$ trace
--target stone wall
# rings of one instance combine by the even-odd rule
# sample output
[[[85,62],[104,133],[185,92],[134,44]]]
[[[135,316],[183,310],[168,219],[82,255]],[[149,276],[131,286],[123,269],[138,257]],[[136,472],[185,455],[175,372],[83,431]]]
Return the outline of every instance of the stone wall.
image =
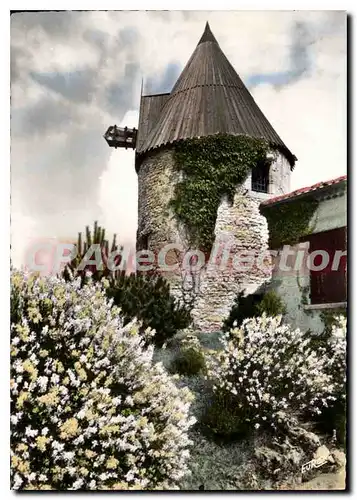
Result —
[[[239,263],[237,256],[248,251],[252,251],[261,258],[267,253],[268,229],[265,217],[259,213],[259,204],[265,199],[290,191],[290,165],[281,154],[275,154],[270,171],[269,193],[258,193],[251,190],[251,174],[237,190],[232,204],[225,197],[218,208],[215,230],[216,240],[211,255],[217,255],[198,271],[186,272],[181,265],[183,257],[190,248],[185,228],[178,223],[169,203],[173,196],[175,184],[181,176],[175,167],[173,150],[166,149],[153,153],[142,161],[138,176],[139,193],[138,202],[138,221],[137,248],[153,250],[156,264],[162,247],[170,243],[176,248],[166,252],[166,264],[178,267],[165,272],[165,277],[169,280],[172,292],[178,299],[186,299],[194,293],[194,306],[192,312],[195,328],[204,331],[214,331],[220,329],[222,322],[228,315],[237,293],[244,289],[246,293],[253,293],[268,281],[271,276],[269,263],[258,266],[251,261]],[[304,304],[309,294],[309,271],[287,272],[274,270],[272,286],[282,297],[287,307],[287,321],[294,327],[319,331],[323,328],[319,309],[314,310]],[[346,192],[337,196],[321,199],[311,224],[314,233],[320,232],[346,225]],[[302,243],[294,248],[307,253],[309,243]],[[228,261],[224,263],[223,248],[228,252]]]
[[[291,171],[291,167],[287,159],[281,154],[277,152],[270,168],[269,190],[269,194],[276,196],[290,192]]]
[[[185,228],[179,224],[173,211],[169,204],[174,195],[174,188],[181,175],[175,168],[174,154],[172,150],[166,149],[153,153],[142,161],[138,175],[138,215],[137,250],[147,249],[153,252],[156,266],[162,268],[160,261],[164,260],[169,269],[176,267],[178,269],[164,271],[164,276],[170,283],[171,293],[183,301],[182,289],[184,278],[184,274],[181,269],[181,265],[183,253],[180,248],[185,249],[189,247]],[[176,248],[167,249],[169,244]]]
[[[174,187],[180,176],[175,167],[173,150],[166,149],[153,153],[142,161],[138,175],[139,194],[138,199],[138,222],[137,249],[148,249],[154,252],[156,260],[163,247],[169,243],[176,244],[177,248],[167,253],[166,264],[178,266],[176,270],[165,272],[165,277],[169,280],[172,293],[181,300],[194,296],[194,306],[192,312],[195,328],[205,331],[213,331],[218,330],[229,313],[238,292],[244,290],[248,293],[253,293],[270,278],[270,266],[257,266],[253,256],[248,262],[239,262],[238,257],[244,257],[244,252],[255,252],[256,257],[262,258],[267,250],[268,232],[266,220],[259,212],[259,205],[262,200],[285,191],[290,181],[290,165],[281,155],[277,154],[271,168],[271,180],[273,188],[270,194],[251,192],[251,174],[242,185],[238,188],[232,204],[224,197],[218,209],[215,229],[216,241],[211,254],[218,250],[217,258],[208,262],[197,272],[183,270],[182,261],[185,251],[190,249],[185,228],[177,222],[169,203],[174,194]],[[229,257],[225,265],[222,259],[223,248]],[[183,249],[181,253],[179,246]]]
[[[216,239],[214,249],[221,249],[216,259],[203,270],[201,275],[200,288],[193,311],[194,324],[199,330],[208,331],[217,331],[221,326],[223,321],[228,315],[236,297],[239,292],[253,293],[271,277],[269,261],[262,265],[257,264],[257,259],[262,259],[268,249],[268,230],[266,220],[259,212],[259,206],[260,200],[251,196],[244,187],[239,187],[231,205],[227,199],[223,199],[217,212],[217,218],[215,230]],[[220,257],[225,249],[229,257],[226,262]],[[251,257],[247,258],[246,252],[250,252]]]
[[[268,155],[272,160],[269,172],[269,180],[268,193],[261,193],[251,192],[251,194],[256,197],[262,200],[290,192],[291,171],[291,167],[287,159],[280,153],[272,150]],[[251,191],[251,174],[250,172],[243,186],[250,191]]]
[[[155,252],[161,249],[163,244],[170,242],[180,241],[181,237],[178,232],[178,227],[173,213],[169,206],[169,202],[174,194],[174,187],[180,176],[173,167],[174,163],[173,152],[169,150],[161,150],[145,158],[141,164],[138,176],[138,214],[137,249],[146,248],[146,245],[142,245],[143,240],[148,239],[148,244],[147,248]]]

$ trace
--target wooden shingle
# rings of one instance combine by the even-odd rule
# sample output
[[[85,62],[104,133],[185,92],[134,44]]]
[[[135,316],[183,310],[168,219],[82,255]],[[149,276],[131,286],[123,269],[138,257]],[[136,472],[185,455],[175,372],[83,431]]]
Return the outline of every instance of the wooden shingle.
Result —
[[[293,168],[296,158],[287,147],[259,108],[254,99],[220,48],[207,23],[203,34],[195,50],[170,93],[156,96],[143,96],[141,103],[139,123],[139,133],[137,145],[137,156],[183,139],[213,135],[219,133],[224,133],[234,135],[246,135],[252,137],[265,139],[274,147],[280,150],[285,156]]]

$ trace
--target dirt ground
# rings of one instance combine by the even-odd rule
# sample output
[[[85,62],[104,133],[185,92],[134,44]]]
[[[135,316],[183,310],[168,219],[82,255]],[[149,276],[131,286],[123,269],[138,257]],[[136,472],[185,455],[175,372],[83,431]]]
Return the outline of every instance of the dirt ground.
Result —
[[[314,491],[323,490],[346,490],[346,478],[345,467],[341,467],[337,472],[333,473],[323,473],[311,480],[303,483],[297,484],[291,484],[282,486],[280,489],[293,491],[298,490],[316,490]]]
[[[298,485],[296,489],[301,490],[345,490],[346,486],[345,479],[345,469],[344,467],[335,473],[326,473],[319,476],[305,483]]]

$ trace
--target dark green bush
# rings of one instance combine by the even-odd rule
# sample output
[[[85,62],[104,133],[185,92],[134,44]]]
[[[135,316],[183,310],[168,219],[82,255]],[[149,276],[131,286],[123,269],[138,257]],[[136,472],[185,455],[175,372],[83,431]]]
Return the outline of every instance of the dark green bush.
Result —
[[[316,419],[319,430],[330,435],[336,432],[336,437],[337,443],[345,448],[346,446],[346,394],[346,384],[341,389],[334,404],[326,408],[322,408],[322,413]],[[324,331],[319,335],[316,334],[311,336],[313,348],[324,348],[328,347],[333,328],[334,326],[338,326],[338,317],[342,316],[346,317],[348,312],[344,309],[332,309],[334,310],[324,311],[319,315],[324,324]]]
[[[194,348],[185,348],[180,350],[175,357],[170,367],[170,372],[189,376],[196,375],[204,372],[205,368],[205,358],[203,352]]]
[[[257,315],[260,316],[264,313],[268,316],[271,317],[277,316],[281,314],[285,314],[286,310],[285,305],[280,297],[275,291],[271,290],[264,294],[261,301],[256,304]]]
[[[93,232],[86,226],[86,241],[82,242],[82,233],[78,234],[77,248],[78,252],[77,256],[63,271],[63,277],[68,280],[80,275],[83,285],[87,280],[86,273],[91,271],[91,278],[95,281],[99,281],[104,278],[108,279],[109,285],[106,289],[109,298],[113,298],[115,304],[120,308],[126,325],[135,317],[142,322],[142,332],[149,327],[155,329],[156,333],[152,340],[159,347],[173,336],[179,330],[188,327],[191,322],[190,312],[175,300],[170,293],[169,285],[163,277],[153,273],[149,275],[132,274],[126,275],[125,271],[118,271],[114,273],[107,267],[109,252],[109,247],[111,252],[123,249],[116,244],[116,238],[115,234],[111,246],[105,238],[105,229],[101,227],[95,221]],[[78,266],[92,244],[99,244],[102,262],[102,269],[97,269],[95,265],[87,264],[84,269],[78,270]],[[122,257],[118,256],[115,263],[118,266]],[[94,255],[91,260],[95,261]]]
[[[340,399],[335,402],[335,405],[323,409],[321,413],[316,420],[317,426],[320,431],[329,435],[332,436],[335,430],[336,434],[335,436],[337,443],[341,446],[345,448],[346,446],[346,409],[345,402]]]
[[[244,436],[248,433],[249,429],[242,416],[242,412],[238,410],[236,404],[230,394],[221,392],[219,393],[213,393],[211,402],[207,406],[200,420],[200,425],[204,433],[209,435],[218,441],[227,442],[242,438]]]
[[[105,229],[98,225],[97,221],[94,221],[93,232],[87,225],[85,231],[86,239],[83,243],[82,232],[78,233],[77,244],[77,255],[69,264],[68,263],[62,272],[63,278],[68,281],[75,277],[81,276],[82,284],[88,281],[87,274],[89,271],[91,274],[91,279],[94,281],[99,281],[104,277],[108,278],[113,275],[112,271],[108,268],[108,257],[110,252],[122,250],[122,247],[116,244],[116,235],[114,235],[111,246],[109,246],[109,241],[105,239]],[[93,261],[93,265],[87,264],[83,269],[79,269],[79,267],[91,245],[99,245],[100,249],[100,260],[98,255],[98,263],[102,262],[102,269],[100,269],[95,265],[96,261],[96,255],[91,255],[89,261]],[[114,261],[117,266],[120,262],[121,257],[119,255]],[[123,272],[119,271],[115,274],[120,274]]]
[[[231,310],[228,318],[224,321],[223,328],[224,331],[229,331],[233,327],[233,323],[237,321],[237,326],[241,325],[244,319],[256,316],[256,305],[261,299],[263,295],[250,294],[252,295],[245,296],[242,290],[237,296]]]
[[[235,321],[238,328],[245,319],[260,316],[265,312],[267,316],[276,316],[280,314],[284,314],[286,310],[285,306],[282,300],[275,291],[272,290],[265,293],[253,294],[244,297],[244,292],[240,292],[237,296],[229,316],[225,321],[223,327],[223,331],[228,331],[232,328]]]
[[[169,285],[163,277],[156,275],[145,276],[132,274],[126,276],[122,273],[110,281],[110,285],[107,290],[108,296],[113,298],[116,305],[121,308],[125,323],[129,322],[135,317],[139,319],[143,325],[143,329],[150,327],[156,331],[153,341],[157,346],[161,346],[179,330],[186,328],[191,322],[190,312],[180,304],[176,300],[170,293]]]

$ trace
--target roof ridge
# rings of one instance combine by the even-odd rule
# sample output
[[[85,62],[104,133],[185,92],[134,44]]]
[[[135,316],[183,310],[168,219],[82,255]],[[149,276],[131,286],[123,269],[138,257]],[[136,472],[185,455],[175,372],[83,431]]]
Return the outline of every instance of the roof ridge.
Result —
[[[328,187],[347,181],[347,174],[331,179],[323,181],[320,181],[311,185],[302,187],[281,195],[276,196],[262,202],[261,205],[268,205],[276,203],[280,201],[290,200],[290,199],[306,194],[308,194],[319,189]]]

